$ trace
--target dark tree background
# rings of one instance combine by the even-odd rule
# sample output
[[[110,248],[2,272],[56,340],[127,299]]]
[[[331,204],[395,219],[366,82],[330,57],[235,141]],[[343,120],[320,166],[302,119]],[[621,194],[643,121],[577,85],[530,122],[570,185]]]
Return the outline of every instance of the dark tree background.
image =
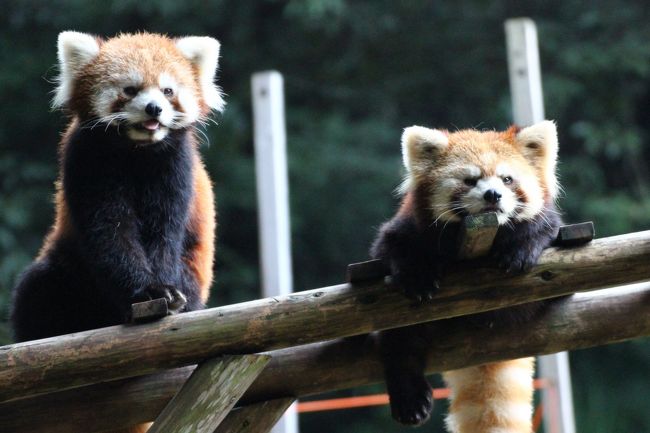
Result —
[[[71,29],[104,35],[143,30],[179,35],[212,35],[222,42],[220,83],[227,94],[228,108],[207,131],[210,143],[202,149],[216,187],[219,212],[216,283],[213,288],[212,306],[257,298],[259,285],[249,77],[255,70],[276,69],[285,74],[295,279],[297,290],[341,282],[346,264],[364,259],[377,226],[392,214],[397,202],[392,193],[400,178],[399,138],[403,127],[416,124],[449,128],[506,128],[510,115],[503,21],[514,16],[530,16],[538,23],[547,115],[558,122],[561,147],[561,179],[566,192],[560,203],[570,221],[594,220],[600,237],[649,228],[650,222],[650,9],[645,1],[603,0],[587,3],[575,0],[521,1],[423,1],[267,0],[186,0],[90,2],[79,0],[4,0],[0,17],[0,302],[0,344],[11,341],[6,322],[11,288],[16,276],[34,256],[53,218],[52,199],[57,143],[66,119],[49,109],[56,59],[55,43],[58,32]],[[648,404],[650,345],[644,340],[571,353],[578,431],[596,433],[650,431]],[[387,407],[302,415],[303,432],[365,432],[402,430],[389,420]],[[440,432],[444,404],[439,404],[433,421],[420,431]],[[376,387],[344,393],[362,393],[382,389]]]

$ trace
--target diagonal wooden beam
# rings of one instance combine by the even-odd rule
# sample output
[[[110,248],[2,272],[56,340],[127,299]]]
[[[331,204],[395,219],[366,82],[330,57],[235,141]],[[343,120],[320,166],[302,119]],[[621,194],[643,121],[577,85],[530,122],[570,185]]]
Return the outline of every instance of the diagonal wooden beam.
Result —
[[[156,419],[148,433],[180,433],[184,432],[201,433],[213,433],[235,404],[261,372],[271,358],[267,355],[244,355],[240,356],[225,356],[205,361],[198,366],[180,390],[166,406]]]
[[[295,400],[293,397],[287,397],[260,402],[234,409],[228,415],[213,433],[266,433],[270,431],[284,413]]]

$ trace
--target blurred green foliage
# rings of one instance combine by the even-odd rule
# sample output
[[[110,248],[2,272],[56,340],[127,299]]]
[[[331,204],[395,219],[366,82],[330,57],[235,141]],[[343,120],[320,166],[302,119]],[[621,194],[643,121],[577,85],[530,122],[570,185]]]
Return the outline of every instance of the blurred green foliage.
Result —
[[[403,127],[415,124],[452,128],[506,128],[511,114],[502,22],[512,16],[530,16],[538,23],[547,115],[558,122],[561,146],[560,173],[566,193],[560,203],[570,221],[593,220],[600,236],[646,229],[650,222],[650,47],[650,11],[645,1],[604,0],[587,4],[576,0],[550,0],[545,2],[468,0],[459,2],[423,1],[266,0],[182,0],[89,2],[81,0],[4,0],[0,17],[0,328],[0,343],[11,339],[6,322],[11,287],[18,273],[33,258],[53,218],[52,196],[57,164],[56,144],[66,119],[49,108],[56,58],[55,43],[58,32],[71,29],[109,36],[121,32],[147,30],[175,35],[208,34],[223,42],[220,83],[229,97],[226,112],[207,131],[210,143],[202,149],[216,186],[219,214],[216,282],[213,289],[212,306],[256,298],[259,285],[249,79],[252,72],[275,68],[285,75],[295,280],[297,290],[341,282],[346,264],[364,259],[377,226],[392,214],[397,203],[391,192],[400,180],[399,136]],[[650,431],[650,415],[647,410],[650,350],[647,340],[572,353],[578,431],[597,433]],[[386,407],[338,413],[308,414],[300,418],[303,431],[371,432],[404,430],[389,421]],[[420,431],[442,431],[440,403],[433,420]]]

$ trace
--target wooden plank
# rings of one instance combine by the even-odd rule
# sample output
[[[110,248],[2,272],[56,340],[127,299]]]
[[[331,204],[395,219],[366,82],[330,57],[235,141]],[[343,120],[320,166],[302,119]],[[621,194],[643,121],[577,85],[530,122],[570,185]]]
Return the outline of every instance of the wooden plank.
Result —
[[[526,274],[511,276],[487,264],[477,263],[471,274],[462,267],[450,269],[443,282],[445,288],[434,295],[432,303],[425,306],[415,305],[392,286],[381,281],[364,285],[345,284],[229,306],[174,315],[152,323],[111,327],[0,347],[0,401],[87,385],[93,383],[149,374],[164,369],[187,365],[225,353],[254,353],[360,334],[496,309],[573,293],[650,279],[650,231],[594,240],[586,245],[572,249],[550,248],[544,251],[537,266]]]
[[[495,212],[467,216],[463,220],[459,233],[459,244],[460,246],[459,257],[469,259],[479,257],[486,254],[490,249],[498,229],[498,220]],[[357,263],[349,264],[347,268],[346,279],[349,283],[354,284],[380,279],[390,274],[390,268],[381,260],[376,259]]]
[[[414,327],[412,332],[418,332],[429,340],[426,371],[431,373],[495,361],[614,343],[650,335],[650,282],[629,287],[609,289],[566,297],[552,303],[544,315],[532,318],[525,326],[514,326],[502,318],[488,327],[475,320],[464,317],[444,320]],[[66,433],[78,431],[90,432],[122,427],[153,420],[182,385],[193,369],[186,367],[148,376],[106,383],[0,404],[0,431],[28,433]],[[383,381],[383,369],[375,335],[334,340],[270,352],[272,359],[238,404],[247,404],[287,396],[300,397],[375,383]]]
[[[495,212],[485,213],[467,216],[463,219],[459,236],[459,245],[458,258],[471,259],[483,256],[487,254],[491,248],[499,227],[497,215]]]
[[[241,396],[258,376],[269,361],[271,356],[261,355],[242,355],[240,356],[225,356],[205,361],[198,366],[187,381],[156,419],[148,433],[213,433]]]
[[[295,400],[293,397],[283,398],[270,400],[241,407],[231,411],[228,415],[213,433],[267,433],[275,426],[278,421]]]
[[[576,224],[567,225],[560,227],[557,240],[556,241],[557,245],[565,247],[570,247],[582,245],[593,240],[595,236],[595,231],[593,222],[590,221]]]
[[[162,298],[131,304],[131,319],[133,323],[142,323],[166,317],[169,313],[167,299]]]
[[[356,284],[374,280],[381,279],[390,274],[390,269],[382,260],[376,259],[349,264],[347,268],[346,277],[346,281],[352,284]]]

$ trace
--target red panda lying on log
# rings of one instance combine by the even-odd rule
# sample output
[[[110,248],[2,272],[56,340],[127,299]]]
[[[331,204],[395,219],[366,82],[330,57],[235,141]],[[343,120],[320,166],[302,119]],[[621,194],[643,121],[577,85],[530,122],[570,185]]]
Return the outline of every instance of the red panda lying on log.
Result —
[[[543,249],[551,245],[562,222],[554,203],[559,191],[555,173],[558,145],[556,128],[553,122],[545,121],[523,129],[512,127],[504,132],[463,130],[452,133],[415,126],[405,129],[402,138],[403,159],[407,174],[401,189],[404,194],[400,209],[394,217],[382,226],[371,251],[373,257],[383,260],[390,268],[394,284],[418,302],[428,302],[439,286],[446,267],[457,260],[459,225],[464,216],[485,212],[496,212],[499,226],[490,254],[499,266],[510,272],[526,271],[536,264]],[[452,388],[452,400],[446,426],[452,433],[531,432],[533,359],[492,364],[490,369],[471,368],[447,373],[444,377]],[[381,341],[387,386],[393,417],[404,424],[420,425],[429,418],[433,404],[430,387],[424,375],[426,341],[408,328],[382,332]],[[515,320],[524,320],[543,306],[543,302],[514,309]],[[500,313],[486,313],[483,317],[488,318]]]

